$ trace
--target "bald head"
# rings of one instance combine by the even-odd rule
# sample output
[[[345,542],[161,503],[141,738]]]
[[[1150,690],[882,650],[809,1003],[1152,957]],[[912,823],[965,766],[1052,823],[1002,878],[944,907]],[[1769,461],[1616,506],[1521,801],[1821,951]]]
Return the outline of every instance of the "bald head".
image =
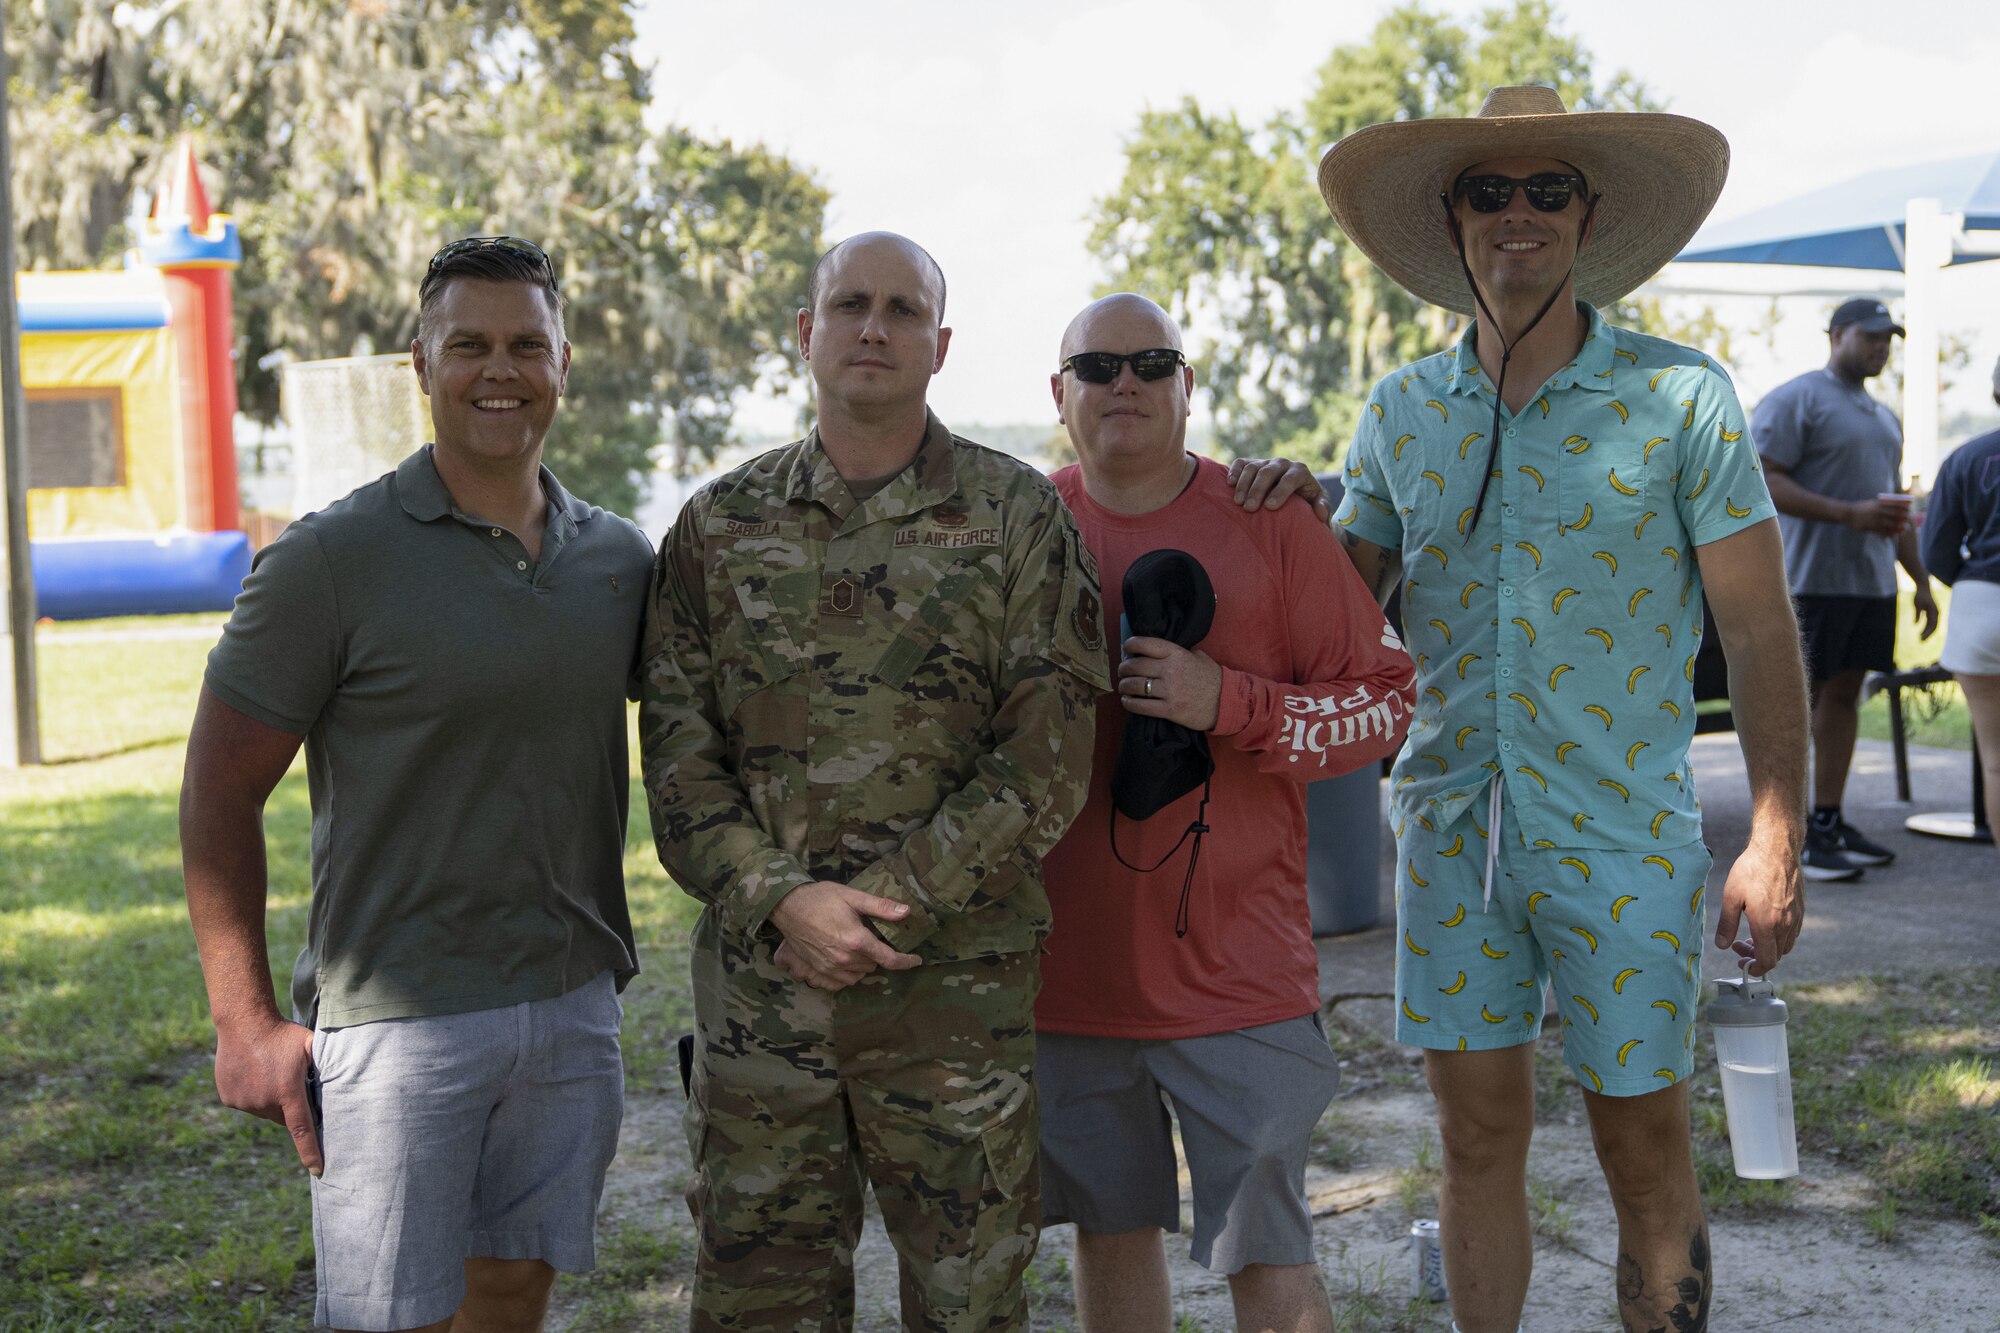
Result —
[[[816,312],[831,280],[846,256],[858,250],[885,249],[899,251],[923,269],[934,287],[932,304],[941,325],[945,310],[946,284],[942,269],[928,251],[900,234],[884,231],[872,231],[858,234],[840,241],[826,251],[815,264],[809,277],[807,308]]]
[[[1092,496],[1124,513],[1148,512],[1178,495],[1186,480],[1185,438],[1194,370],[1184,362],[1163,367],[1157,357],[1143,362],[1149,378],[1142,378],[1138,354],[1164,349],[1182,350],[1182,334],[1173,319],[1157,303],[1132,293],[1118,293],[1094,301],[1071,321],[1061,341],[1062,368],[1051,374],[1051,390],[1060,420],[1067,430]],[[1090,379],[1068,365],[1073,357],[1085,353],[1105,354],[1117,362],[1107,380],[1101,364],[1085,366]]]
[[[1122,332],[1150,329],[1157,335],[1156,340],[1142,344],[1144,348],[1165,347],[1183,350],[1180,328],[1163,308],[1151,300],[1133,293],[1116,293],[1101,298],[1087,306],[1074,317],[1063,334],[1059,355],[1059,362],[1079,352],[1091,350],[1112,350],[1092,343],[1093,334],[1113,327]]]

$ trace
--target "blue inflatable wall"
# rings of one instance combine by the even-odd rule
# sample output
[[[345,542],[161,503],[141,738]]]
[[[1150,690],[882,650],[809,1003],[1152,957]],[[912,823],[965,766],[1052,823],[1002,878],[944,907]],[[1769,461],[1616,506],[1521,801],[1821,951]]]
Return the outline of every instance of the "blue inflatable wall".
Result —
[[[229,610],[250,568],[252,553],[247,535],[239,530],[209,533],[179,533],[156,538],[64,539],[29,543],[39,617],[78,619],[130,615]]]

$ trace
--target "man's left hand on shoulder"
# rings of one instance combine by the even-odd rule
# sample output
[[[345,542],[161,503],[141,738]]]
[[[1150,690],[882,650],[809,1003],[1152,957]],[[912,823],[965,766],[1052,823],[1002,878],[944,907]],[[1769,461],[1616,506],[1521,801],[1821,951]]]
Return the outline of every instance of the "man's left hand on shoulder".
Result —
[[[1229,465],[1228,481],[1234,488],[1237,505],[1249,510],[1277,510],[1294,494],[1310,503],[1322,523],[1330,523],[1333,511],[1327,495],[1312,471],[1300,462],[1279,458],[1268,459],[1238,458]]]
[[[1118,668],[1117,690],[1125,710],[1136,715],[1163,718],[1203,733],[1213,731],[1218,719],[1223,669],[1202,651],[1183,648],[1165,639],[1136,636],[1124,641],[1125,655]]]

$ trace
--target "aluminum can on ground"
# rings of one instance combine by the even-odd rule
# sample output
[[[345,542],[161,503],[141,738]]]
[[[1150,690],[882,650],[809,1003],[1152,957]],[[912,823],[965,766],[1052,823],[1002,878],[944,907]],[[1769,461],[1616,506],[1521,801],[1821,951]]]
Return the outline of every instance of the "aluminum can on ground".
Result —
[[[1409,1232],[1412,1256],[1412,1298],[1433,1301],[1443,1301],[1448,1297],[1443,1263],[1439,1221],[1431,1219],[1417,1219],[1412,1222]]]

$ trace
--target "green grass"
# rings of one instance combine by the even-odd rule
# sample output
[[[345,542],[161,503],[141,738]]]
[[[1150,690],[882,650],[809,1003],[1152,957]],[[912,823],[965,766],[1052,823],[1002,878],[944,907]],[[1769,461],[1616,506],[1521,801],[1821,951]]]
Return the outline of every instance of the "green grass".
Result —
[[[1948,683],[1918,691],[1904,691],[1905,732],[1909,743],[1969,751],[1971,743],[1970,721],[1959,687]],[[1927,641],[1919,638],[1910,591],[1904,590],[1899,596],[1895,659],[1900,669],[1911,670],[1936,664],[1943,643],[1943,624]],[[1893,734],[1887,696],[1878,696],[1862,705],[1859,734],[1862,739],[1889,740]],[[1950,590],[1939,585],[1933,586],[1942,614],[1949,615]]]
[[[1795,1114],[1801,1153],[1861,1170],[1876,1198],[1863,1219],[1873,1235],[1891,1239],[1906,1216],[1943,1217],[1973,1222],[2000,1240],[2000,967],[1932,971],[1919,978],[1882,977],[1785,988]],[[1697,1175],[1709,1209],[1750,1213],[1778,1211],[1794,1201],[1795,1181],[1740,1180],[1734,1172],[1710,1033],[1698,1028],[1691,1114]],[[1537,1114],[1542,1121],[1579,1121],[1583,1113],[1581,1094],[1560,1058],[1561,1032],[1551,1024],[1536,1050]]]
[[[39,653],[45,768],[0,774],[0,1176],[8,1201],[0,1231],[0,1328],[270,1328],[303,1326],[310,1313],[311,1234],[296,1158],[281,1130],[219,1107],[210,1076],[211,1030],[180,896],[175,819],[181,751],[207,647],[203,639],[116,640],[44,632]],[[294,775],[273,799],[273,970],[283,979],[303,925],[305,816],[302,780]]]
[[[0,1269],[0,1330],[306,1329],[310,1322],[313,1283],[310,1208],[304,1177],[282,1128],[220,1107],[212,1083],[213,1036],[180,888],[176,818],[182,752],[210,639],[184,636],[106,637],[121,630],[219,626],[220,616],[43,627],[37,638],[45,767],[0,773]],[[627,1080],[660,1088],[673,1075],[672,1035],[691,1026],[691,1007],[677,950],[694,920],[694,904],[670,885],[654,858],[637,783],[626,867],[634,922],[649,969],[627,989]],[[603,1268],[566,1291],[582,1300],[577,1328],[653,1328],[662,1318],[648,1286],[691,1264],[657,1228],[664,1199],[646,1200],[645,1218],[606,1220]],[[295,766],[268,804],[271,968],[281,996],[303,936],[308,893],[309,815],[302,766]]]
[[[1864,1222],[1876,1236],[1889,1240],[1905,1216],[1949,1217],[1991,1228],[1986,1219],[2000,1217],[2000,1073],[1994,1066],[2000,1047],[2000,970],[1989,967],[1936,971],[1919,978],[1875,977],[1848,982],[1797,986],[1786,990],[1795,1113],[1802,1154],[1841,1162],[1862,1172],[1877,1197]],[[1694,1118],[1698,1169],[1710,1207],[1776,1208],[1790,1201],[1793,1183],[1738,1181],[1732,1171],[1710,1042],[1698,1039],[1698,1087]]]
[[[107,624],[44,630],[39,640],[46,767],[0,774],[0,1332],[82,1329],[282,1330],[307,1327],[312,1303],[312,1248],[306,1183],[280,1128],[219,1107],[211,1084],[212,1031],[181,898],[175,824],[182,747],[208,645],[193,637],[106,638]],[[1876,1192],[1867,1224],[1887,1238],[1911,1218],[1942,1216],[1974,1221],[2000,1244],[2000,969],[1982,968],[1788,989],[1801,1148],[1859,1169]],[[695,905],[669,883],[653,857],[636,789],[626,874],[646,971],[628,988],[625,1045],[629,1086],[657,1090],[675,1085],[671,1038],[691,1025],[683,952]],[[641,1329],[674,1323],[691,1262],[684,1237],[663,1227],[670,1187],[604,1220],[600,1271],[558,1287],[580,1330]],[[275,792],[267,816],[272,881],[271,964],[282,992],[304,931],[309,815],[298,769]],[[1733,1179],[1712,1068],[1704,1070],[1695,1104],[1697,1152],[1712,1207],[1742,1209],[1782,1207],[1793,1186]],[[1414,1125],[1413,1161],[1397,1179],[1406,1212],[1429,1211],[1439,1167],[1435,1136]],[[1392,1283],[1336,1272],[1353,1297],[1378,1303],[1397,1327],[1428,1327]],[[1036,1266],[1038,1310],[1061,1323],[1068,1275],[1047,1255]],[[1542,1082],[1558,1086],[1542,1112],[1566,1117],[1579,1109],[1567,1075],[1544,1067]],[[1349,1128],[1333,1118],[1315,1148],[1330,1166],[1353,1152]],[[1558,1232],[1564,1220],[1550,1205],[1541,1221]]]

